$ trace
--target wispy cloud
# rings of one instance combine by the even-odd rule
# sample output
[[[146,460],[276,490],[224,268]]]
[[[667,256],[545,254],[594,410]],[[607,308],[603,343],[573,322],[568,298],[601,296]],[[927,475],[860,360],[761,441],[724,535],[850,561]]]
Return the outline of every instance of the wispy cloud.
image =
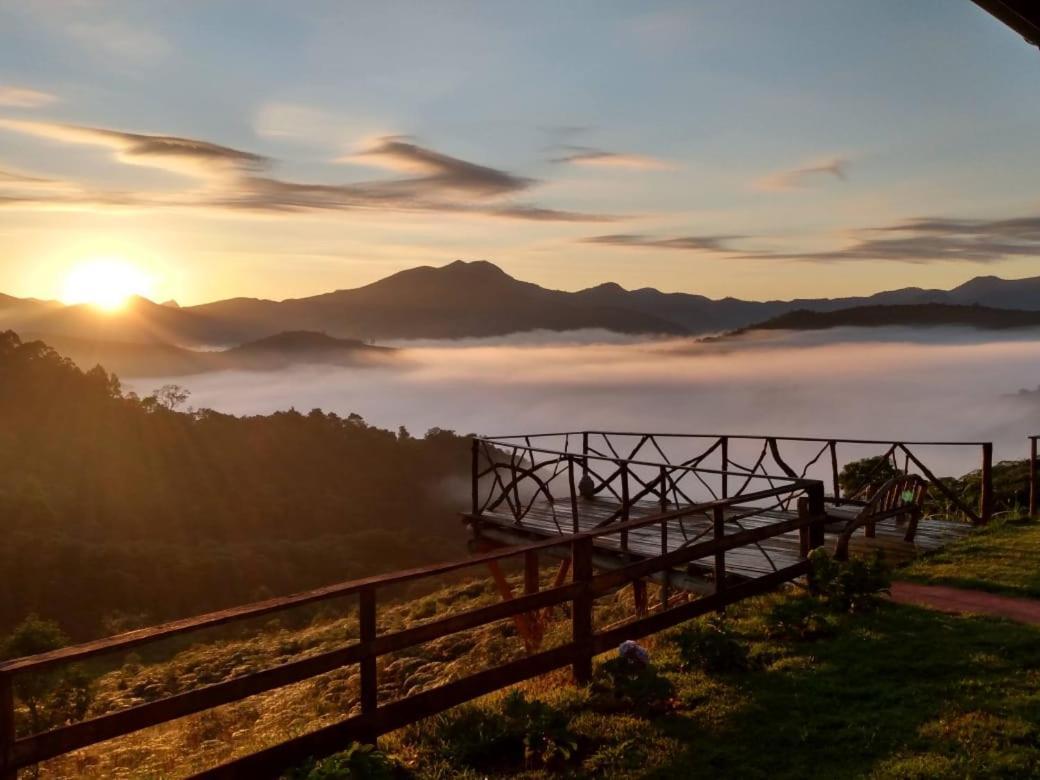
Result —
[[[846,158],[835,157],[794,169],[777,172],[758,179],[753,184],[755,189],[766,191],[790,191],[808,188],[835,179],[842,181],[847,180],[847,174],[850,163]]]
[[[73,206],[113,205],[143,207],[184,207],[275,212],[306,211],[361,211],[440,212],[542,221],[586,222],[611,220],[609,216],[562,211],[502,198],[523,193],[535,185],[533,180],[447,155],[396,136],[383,137],[354,157],[385,168],[419,174],[411,177],[341,184],[290,181],[266,174],[273,162],[260,155],[198,139],[22,120],[0,119],[0,128],[64,143],[88,144],[113,150],[115,158],[122,163],[154,167],[186,175],[205,182],[202,188],[166,193],[80,191],[78,197],[66,193],[54,198],[0,189],[0,201],[8,205]]]
[[[990,263],[1017,256],[1040,256],[1040,217],[1029,216],[1006,219],[992,220],[941,218],[925,218],[908,220],[891,225],[858,231],[847,246],[831,251],[804,253],[758,253],[748,256],[823,262],[854,261],[893,261],[918,264],[941,262],[957,262]]]
[[[748,236],[725,235],[661,237],[633,234],[610,234],[581,239],[583,243],[632,248],[648,248],[723,253],[736,260],[784,260],[823,263],[851,261],[884,261],[920,264],[951,262],[993,263],[1012,257],[1040,256],[1040,215],[993,220],[946,218],[941,217],[910,219],[889,225],[852,231],[845,245],[833,250],[800,252],[748,251],[733,247],[730,243]]]
[[[104,147],[113,151],[118,160],[125,163],[159,168],[202,178],[211,178],[225,175],[230,171],[246,168],[258,169],[264,166],[266,160],[261,156],[204,141],[174,136],[132,133],[101,128],[20,120],[0,119],[0,128],[60,142]]]
[[[52,104],[58,100],[57,96],[38,90],[20,87],[0,85],[0,106],[16,108],[37,108]]]
[[[454,192],[486,197],[507,194],[525,190],[533,184],[533,180],[513,175],[507,172],[469,162],[419,146],[402,136],[387,136],[382,138],[372,147],[349,159],[364,161],[393,170],[421,174],[417,177],[388,183],[384,186],[394,189],[405,189],[415,192],[441,193]]]
[[[621,247],[634,247],[693,251],[717,253],[733,253],[738,251],[726,245],[730,241],[742,238],[744,236],[730,235],[684,236],[680,237],[659,238],[638,234],[609,234],[582,239],[583,243],[597,244]]]
[[[612,152],[592,147],[571,145],[561,145],[556,147],[561,154],[549,160],[554,163],[648,170],[666,170],[674,168],[673,164],[658,158],[643,155]]]

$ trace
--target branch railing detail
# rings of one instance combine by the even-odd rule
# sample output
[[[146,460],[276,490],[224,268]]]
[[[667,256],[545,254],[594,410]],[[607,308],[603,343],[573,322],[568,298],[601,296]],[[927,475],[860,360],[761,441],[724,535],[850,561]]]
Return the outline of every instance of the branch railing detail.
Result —
[[[621,502],[620,492],[615,484],[620,464],[608,475],[601,474],[599,463],[640,464],[667,468],[670,480],[678,470],[688,471],[687,484],[696,482],[705,497],[724,498],[740,495],[756,479],[764,479],[771,484],[781,484],[781,480],[820,478],[827,484],[832,503],[852,502],[866,498],[859,495],[843,496],[840,481],[843,458],[855,451],[856,456],[879,455],[876,470],[886,461],[901,472],[918,474],[958,513],[974,524],[986,524],[993,516],[993,446],[991,442],[882,440],[716,434],[638,433],[611,431],[575,431],[567,432],[481,438],[482,456],[492,463],[492,451],[522,460],[524,452],[541,451],[579,456],[585,473],[596,479],[596,493],[606,492]],[[978,506],[971,505],[933,472],[922,451],[937,448],[950,452],[976,449],[980,456],[980,490]],[[667,491],[675,502],[697,503],[686,489],[673,490],[670,484]],[[652,492],[645,489],[662,483],[639,480],[645,496]],[[681,445],[682,454],[668,453],[671,444]]]
[[[88,746],[356,664],[360,667],[360,712],[317,730],[230,761],[195,776],[208,778],[275,777],[297,763],[344,749],[352,740],[373,741],[377,736],[512,684],[570,665],[579,684],[590,680],[593,656],[617,646],[620,641],[639,638],[776,587],[809,572],[806,560],[734,585],[726,579],[726,552],[790,532],[799,532],[806,550],[823,544],[824,490],[819,481],[797,480],[785,485],[677,509],[665,514],[671,519],[704,512],[714,519],[710,538],[596,575],[592,565],[593,546],[599,537],[627,533],[661,521],[661,517],[627,520],[611,526],[502,549],[457,561],[366,578],[207,614],[36,655],[0,663],[0,780],[15,780],[18,770]],[[266,669],[35,734],[20,737],[15,730],[14,680],[20,675],[47,673],[58,667],[114,654],[174,637],[346,596],[358,597],[359,641]],[[569,603],[572,627],[570,639],[560,646],[535,653],[387,703],[379,702],[379,657],[490,623]],[[378,631],[379,594],[402,584],[438,577],[474,566],[514,559],[537,568],[539,553],[558,552],[569,550],[571,582],[385,634]],[[701,560],[711,559],[715,568],[715,592],[692,601],[671,605],[665,592],[658,610],[597,631],[593,621],[593,601],[630,583]],[[798,515],[763,527],[727,532],[724,516],[739,501],[771,500],[796,491],[801,497]]]

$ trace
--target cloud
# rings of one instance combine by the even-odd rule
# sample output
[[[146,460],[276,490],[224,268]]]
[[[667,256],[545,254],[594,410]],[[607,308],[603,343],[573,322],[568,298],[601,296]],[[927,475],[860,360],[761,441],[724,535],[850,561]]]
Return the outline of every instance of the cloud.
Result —
[[[774,173],[759,179],[753,183],[753,188],[764,191],[791,191],[815,186],[828,179],[847,180],[847,171],[850,163],[848,159],[836,157],[806,166],[790,170]]]
[[[533,184],[533,180],[516,176],[500,170],[472,163],[418,146],[401,136],[385,136],[374,146],[348,159],[365,161],[393,170],[422,174],[420,177],[387,183],[388,187],[428,193],[458,192],[483,197],[501,195],[525,190]]]
[[[937,218],[924,218],[907,220],[896,224],[859,231],[851,243],[837,250],[807,253],[758,253],[751,256],[823,262],[856,260],[865,261],[893,261],[921,264],[936,262],[962,262],[989,263],[1016,256],[1040,256],[1040,216],[992,220]]]
[[[658,238],[637,234],[609,234],[582,239],[583,243],[625,247],[634,247],[724,253],[733,253],[737,251],[727,246],[727,242],[744,237],[735,235],[725,236],[688,236],[668,238]]]
[[[560,124],[556,125],[544,125],[539,127],[539,130],[562,141],[564,139],[585,134],[593,130],[593,126],[583,125]]]
[[[60,142],[98,146],[112,150],[120,162],[159,168],[202,180],[204,187],[186,191],[161,193],[92,191],[77,185],[54,197],[4,189],[0,179],[0,202],[10,205],[53,207],[97,206],[207,208],[260,212],[349,211],[386,210],[404,212],[441,212],[540,221],[586,222],[611,220],[609,216],[562,211],[531,204],[502,200],[503,196],[520,194],[534,186],[535,181],[447,155],[395,136],[385,136],[355,157],[381,167],[418,174],[410,177],[342,184],[296,182],[263,174],[273,163],[260,155],[206,141],[176,136],[143,134],[108,129],[0,118],[0,128]]]
[[[744,251],[729,246],[727,242],[747,237],[735,235],[657,237],[635,234],[613,234],[581,239],[585,243],[624,247],[638,247],[724,253],[737,260],[789,260],[821,263],[851,261],[885,261],[921,264],[940,262],[993,263],[1011,257],[1040,256],[1040,215],[996,220],[965,219],[936,217],[905,220],[894,224],[855,231],[846,245],[835,250],[804,252]]]
[[[880,328],[791,333],[707,344],[688,339],[574,345],[596,334],[556,334],[556,343],[537,343],[544,337],[528,334],[511,339],[475,340],[402,350],[394,365],[366,370],[303,367],[282,372],[223,372],[197,375],[188,381],[195,404],[237,414],[260,414],[290,407],[359,413],[371,423],[393,429],[402,424],[417,432],[436,426],[463,431],[501,432],[504,420],[518,430],[578,430],[611,424],[617,430],[727,431],[810,436],[995,441],[998,457],[1019,457],[1022,429],[1036,420],[1036,402],[1027,410],[1002,396],[1037,382],[1040,341],[1016,334],[971,334],[941,329]],[[954,447],[915,449],[938,474],[961,474],[978,467],[978,450]],[[731,441],[729,456],[736,462],[754,461],[763,443]],[[820,447],[785,443],[782,452],[802,467]],[[884,447],[839,448],[841,461],[882,453]],[[165,382],[160,378],[136,378],[128,386],[145,393]],[[689,457],[680,439],[661,444],[671,454]],[[817,462],[811,474],[829,480],[829,464]]]
[[[0,119],[0,129],[6,129],[60,142],[106,147],[114,151],[118,160],[125,163],[149,166],[202,178],[211,178],[224,175],[230,170],[264,167],[266,160],[261,156],[204,141],[176,136],[139,134],[100,128],[31,121]]]
[[[52,94],[32,89],[0,85],[0,106],[18,108],[36,108],[45,106],[56,102],[58,98]]]
[[[549,160],[554,163],[623,168],[646,170],[665,170],[675,168],[672,164],[660,159],[648,156],[632,154],[615,153],[591,147],[570,145],[562,145],[558,147],[564,154]]]

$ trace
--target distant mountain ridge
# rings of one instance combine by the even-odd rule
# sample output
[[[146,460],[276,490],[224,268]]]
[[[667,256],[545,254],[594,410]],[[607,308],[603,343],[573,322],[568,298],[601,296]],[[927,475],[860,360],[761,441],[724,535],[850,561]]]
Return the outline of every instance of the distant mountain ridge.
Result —
[[[236,298],[200,305],[176,307],[138,299],[118,314],[103,314],[88,306],[73,306],[0,296],[0,327],[28,333],[109,341],[215,347],[236,345],[291,331],[323,332],[334,338],[368,340],[445,339],[501,336],[533,330],[563,331],[597,328],[626,334],[699,335],[730,331],[798,310],[828,312],[865,306],[943,304],[1040,311],[1040,276],[1012,281],[993,276],[978,277],[950,290],[907,288],[847,298],[749,301],[734,298],[714,299],[692,293],[669,293],[650,288],[627,290],[612,282],[574,292],[552,290],[513,278],[489,261],[457,261],[442,267],[423,266],[402,271],[366,286],[284,301]]]
[[[356,340],[335,338],[323,333],[297,331],[283,333],[223,350],[196,350],[159,342],[128,342],[87,339],[59,335],[29,334],[29,338],[38,337],[68,357],[85,371],[98,364],[122,377],[159,376],[183,376],[215,371],[273,371],[303,364],[359,367],[384,364],[395,356],[396,349],[369,345]]]
[[[824,312],[800,309],[733,331],[730,336],[760,330],[818,330],[838,327],[937,326],[967,326],[982,329],[1040,328],[1040,311],[1012,310],[972,304],[921,303],[917,304],[877,305],[861,306]]]

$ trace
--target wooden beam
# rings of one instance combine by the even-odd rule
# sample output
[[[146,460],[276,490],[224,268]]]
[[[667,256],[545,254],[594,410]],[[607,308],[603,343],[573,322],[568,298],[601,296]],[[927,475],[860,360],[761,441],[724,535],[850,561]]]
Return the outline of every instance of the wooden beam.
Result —
[[[980,7],[1002,22],[1023,37],[1027,43],[1036,46],[1040,46],[1040,7],[1032,0],[972,0]]]
[[[1037,461],[1038,455],[1038,436],[1030,436],[1029,485],[1029,513],[1031,517],[1036,518],[1038,507],[1038,465]]]
[[[575,681],[581,686],[590,683],[592,673],[593,597],[588,586],[593,576],[592,551],[592,538],[584,538],[574,542],[572,548],[572,575],[574,583],[581,588],[573,600],[572,619],[572,639],[575,650],[572,668]]]

